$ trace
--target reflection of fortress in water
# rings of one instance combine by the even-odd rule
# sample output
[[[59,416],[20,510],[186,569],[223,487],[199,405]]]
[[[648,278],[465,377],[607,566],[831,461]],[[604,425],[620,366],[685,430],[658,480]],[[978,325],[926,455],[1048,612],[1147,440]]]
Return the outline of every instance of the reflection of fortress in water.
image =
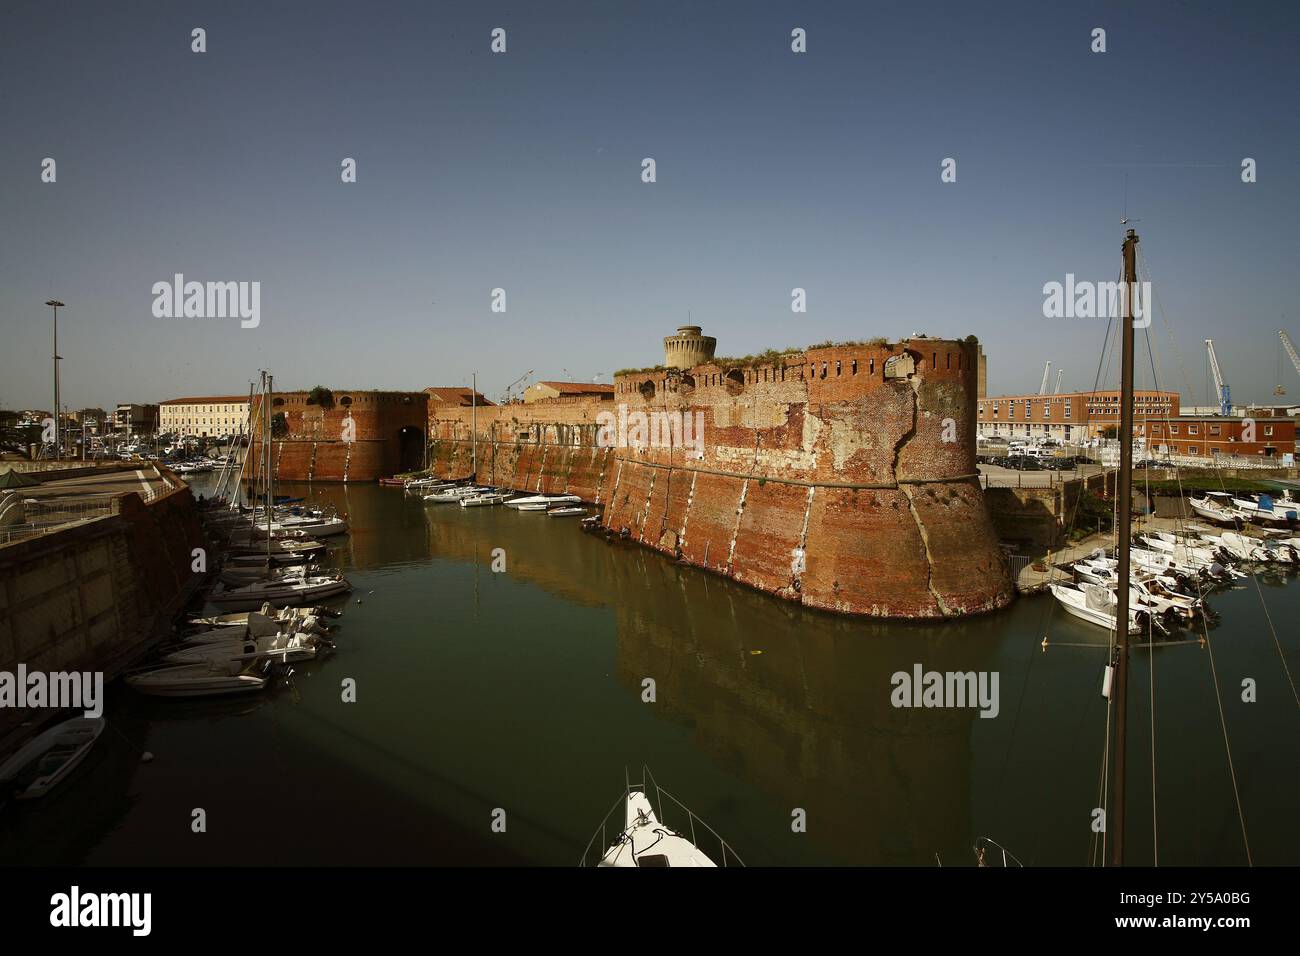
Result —
[[[926,668],[960,671],[984,670],[994,641],[959,633],[963,625],[896,625],[840,620],[764,599],[728,582],[683,570],[635,548],[608,549],[570,527],[567,534],[545,519],[502,514],[508,534],[487,534],[520,558],[510,566],[510,576],[580,604],[612,607],[617,630],[616,678],[632,698],[640,698],[644,677],[656,681],[655,714],[688,728],[700,750],[782,806],[806,808],[810,821],[807,838],[827,854],[862,864],[933,865],[935,851],[954,861],[969,859],[972,767],[971,737],[978,710],[896,709],[890,703],[892,673],[911,670],[923,645]],[[440,557],[479,562],[490,580],[483,524],[430,508],[427,512],[431,550]]]

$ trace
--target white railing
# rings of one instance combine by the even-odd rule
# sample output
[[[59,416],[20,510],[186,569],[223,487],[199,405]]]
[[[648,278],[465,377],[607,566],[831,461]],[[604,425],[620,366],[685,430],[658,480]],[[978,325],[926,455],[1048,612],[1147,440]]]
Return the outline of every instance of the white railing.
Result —
[[[593,846],[598,850],[597,865],[604,861],[611,847],[609,834],[616,835],[622,843],[626,838],[626,829],[623,825],[611,830],[608,825],[610,817],[626,808],[628,799],[632,792],[639,790],[650,800],[652,786],[655,799],[652,801],[659,823],[666,828],[674,829],[663,813],[663,799],[667,798],[678,814],[685,814],[691,844],[698,847],[697,826],[710,835],[719,855],[721,866],[735,865],[744,866],[743,861],[723,838],[673,795],[659,787],[648,767],[642,766],[643,779],[639,785],[630,784],[630,779],[625,781],[625,792],[607,813],[585,849],[579,865],[583,867],[590,865]]]

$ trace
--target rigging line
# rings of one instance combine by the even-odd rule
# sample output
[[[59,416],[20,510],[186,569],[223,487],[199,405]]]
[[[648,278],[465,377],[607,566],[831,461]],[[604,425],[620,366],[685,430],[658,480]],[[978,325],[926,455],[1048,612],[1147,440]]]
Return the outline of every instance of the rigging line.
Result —
[[[1150,741],[1153,866],[1159,867],[1159,838],[1157,796],[1157,777],[1155,687],[1154,679],[1155,663],[1154,653],[1155,645],[1154,637],[1147,642],[1149,685],[1149,721]],[[1158,393],[1158,381],[1155,377],[1154,361],[1148,326],[1145,337],[1148,355],[1152,362],[1152,388]],[[1144,468],[1144,488],[1147,506],[1151,506],[1152,499],[1150,475],[1151,468]],[[1144,437],[1148,451],[1150,446],[1150,437],[1144,417]],[[1150,627],[1154,627],[1154,617],[1149,617]],[[1144,303],[1149,313],[1151,303]],[[1155,510],[1152,506],[1152,518]]]
[[[1253,861],[1239,788],[1222,701],[1222,697],[1212,645],[1209,635],[1208,625],[1204,611],[1204,593],[1198,573],[1196,580],[1198,598],[1201,602],[1201,622],[1205,645],[1208,652],[1212,680],[1215,690],[1216,702],[1237,812],[1241,829],[1248,865],[1253,866]],[[1146,335],[1148,347],[1148,353],[1154,379],[1159,382],[1154,353],[1150,346],[1149,326]],[[1180,501],[1182,497],[1181,469],[1175,464],[1175,478],[1178,484]],[[1216,467],[1215,470],[1222,485],[1222,471]],[[1166,412],[1166,422],[1170,418]]]
[[[1102,750],[1099,772],[1099,790],[1097,798],[1097,805],[1102,811],[1103,824],[1100,833],[1094,830],[1091,844],[1089,864],[1094,866],[1103,865],[1106,858],[1106,838],[1107,830],[1105,823],[1109,810],[1108,802],[1110,794],[1109,778],[1111,731],[1111,723],[1113,704],[1112,698],[1107,698],[1104,744]]]
[[[1257,575],[1251,575],[1269,630],[1278,653],[1284,675],[1292,691],[1298,709],[1300,709],[1300,696],[1271,616]],[[1211,466],[1220,485],[1220,490],[1227,493],[1226,484],[1223,479],[1221,467],[1215,463]],[[1153,294],[1161,313],[1162,322],[1172,335],[1170,326],[1162,305]],[[1147,335],[1149,356],[1152,362],[1153,376],[1156,376],[1154,355],[1150,345],[1150,332],[1148,326]],[[1175,474],[1179,484],[1180,500],[1183,493],[1180,470],[1175,465]],[[1140,265],[1144,267],[1150,282],[1150,270],[1139,250]],[[1239,520],[1234,524],[1238,533],[1245,530]],[[1185,378],[1186,374],[1186,367],[1181,365],[1181,358],[1174,349]],[[1168,425],[1168,414],[1164,420]]]
[[[1110,336],[1115,322],[1113,317],[1109,317],[1092,389],[1087,395],[1081,410],[1085,429],[1085,437],[1091,406],[1097,394],[1102,375],[1102,366],[1108,351],[1108,347],[1112,347],[1114,343]],[[1087,489],[1087,479],[1084,477],[1080,492],[1075,499],[1064,528],[1066,540],[1075,527],[1079,509]],[[1056,603],[1055,600],[1049,608],[1048,620],[1044,636],[1044,650],[1048,642]],[[1054,567],[1049,567],[1049,585],[1052,580]],[[1105,487],[1105,469],[1103,464],[1103,492]]]
[[[1034,658],[1031,656],[1026,668],[1003,761],[1002,776],[1005,776],[1014,744]],[[1111,336],[1114,325],[1114,317],[1109,318],[1092,390],[1088,395],[1081,410],[1085,424],[1089,419],[1088,408],[1097,393],[1102,374],[1102,367],[1109,343],[1113,344]],[[1105,742],[1102,757],[1101,782],[1102,791],[1098,803],[1103,806],[1108,789],[1106,785],[1109,755],[1110,725],[1110,710],[1108,701]],[[1067,540],[1070,531],[1074,528],[1083,495],[1087,490],[1086,478],[1079,494],[1075,499],[1065,529]],[[1057,603],[1054,597],[1048,609],[1048,618],[1043,641],[1043,649],[1046,650]],[[1093,841],[1094,846],[1089,855],[1095,863],[1097,836],[1094,832]],[[1054,568],[1049,568],[1049,585],[1052,579]],[[1110,645],[1114,644],[1113,630],[1110,635]],[[1076,741],[1080,730],[1076,730]],[[1079,727],[1082,728],[1082,718]],[[1104,860],[1104,845],[1102,851]]]

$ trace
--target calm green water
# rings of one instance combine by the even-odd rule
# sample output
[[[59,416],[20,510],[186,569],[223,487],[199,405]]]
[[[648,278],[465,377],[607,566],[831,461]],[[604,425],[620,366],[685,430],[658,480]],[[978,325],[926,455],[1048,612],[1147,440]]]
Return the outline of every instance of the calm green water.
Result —
[[[658,782],[721,833],[748,864],[843,864],[968,865],[974,838],[990,835],[1031,864],[1084,865],[1089,859],[1105,723],[1099,630],[1053,612],[1050,598],[1029,598],[996,615],[947,625],[874,624],[809,613],[634,547],[612,546],[580,532],[577,521],[491,508],[436,507],[379,486],[299,486],[282,490],[335,505],[353,524],[329,556],[355,584],[336,635],[336,655],[296,667],[290,684],[255,700],[182,703],[143,699],[118,686],[110,698],[111,729],[75,784],[36,807],[0,813],[0,852],[6,860],[102,864],[575,863],[630,774],[648,764]],[[1294,796],[1300,777],[1300,714],[1252,580],[1211,599],[1224,622],[1210,633],[1239,789],[1255,864],[1300,863]],[[1246,862],[1207,650],[1192,643],[1154,653],[1156,801],[1160,864],[1238,864]],[[983,720],[975,710],[893,708],[890,676],[919,662],[926,670],[999,672],[1000,714]],[[1137,653],[1132,681],[1130,862],[1152,862],[1149,653]],[[1299,589],[1294,578],[1260,583],[1293,674],[1300,676]],[[206,810],[208,833],[191,833],[192,809]],[[1240,701],[1244,678],[1258,682],[1258,703]],[[343,679],[357,680],[358,702],[341,702]],[[507,572],[490,570],[493,548],[505,549]],[[807,833],[790,829],[794,809],[807,811]],[[490,830],[495,808],[506,811],[506,833]],[[643,679],[655,680],[656,702],[642,702]]]

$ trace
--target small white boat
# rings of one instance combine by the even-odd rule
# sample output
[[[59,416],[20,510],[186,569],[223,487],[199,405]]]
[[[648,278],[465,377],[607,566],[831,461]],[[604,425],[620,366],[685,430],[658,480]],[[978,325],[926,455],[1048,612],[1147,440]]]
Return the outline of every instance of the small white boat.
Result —
[[[1242,561],[1265,562],[1270,561],[1270,555],[1263,546],[1265,540],[1255,538],[1236,532],[1225,532],[1217,538],[1217,543],[1232,557]]]
[[[334,576],[316,576],[272,582],[266,582],[231,588],[210,595],[208,600],[216,605],[233,609],[254,609],[268,603],[277,608],[299,606],[317,602],[348,593],[351,589],[350,583],[339,574]]]
[[[163,655],[163,660],[172,663],[217,663],[234,660],[248,660],[265,657],[282,662],[293,662],[316,658],[320,641],[315,636],[304,632],[253,638],[228,638],[224,640],[188,642]]]
[[[1114,593],[1109,587],[1093,584],[1050,583],[1049,587],[1053,595],[1067,613],[1093,624],[1113,630],[1116,626],[1116,611],[1118,603]],[[1151,616],[1140,604],[1136,606],[1131,605],[1129,611],[1128,634],[1141,634]]]
[[[500,505],[506,501],[506,495],[499,493],[486,493],[477,495],[465,496],[460,499],[459,503],[461,508],[492,506]]]
[[[311,564],[277,566],[273,564],[267,573],[264,560],[262,565],[250,565],[227,568],[218,574],[218,580],[222,583],[233,586],[239,586],[264,581],[277,581],[300,578],[305,575],[320,574],[320,569]]]
[[[268,557],[264,554],[255,554],[229,555],[224,560],[226,565],[231,568],[249,568],[264,567]],[[272,566],[286,567],[297,564],[307,564],[314,559],[315,553],[282,553],[271,554],[271,562]]]
[[[325,550],[325,545],[317,540],[306,538],[284,539],[273,537],[269,548],[264,536],[260,539],[246,535],[231,539],[226,546],[226,552],[235,555],[258,555],[264,558],[269,551],[273,558],[278,554],[297,555],[309,554]]]
[[[1229,494],[1214,492],[1207,492],[1201,497],[1192,496],[1188,499],[1190,507],[1200,516],[1213,521],[1234,525],[1245,516],[1232,503],[1232,498]]]
[[[1300,515],[1296,509],[1296,503],[1285,499],[1276,500],[1269,494],[1232,497],[1232,504],[1251,520],[1263,523],[1288,525],[1295,522]]]
[[[688,825],[689,839],[660,820],[648,795],[645,779],[640,785],[627,785],[625,794],[609,812],[587,847],[580,865],[587,866],[593,845],[605,846],[607,822],[617,813],[621,821],[621,828],[598,861],[596,867],[630,868],[639,867],[692,867],[715,868],[719,865],[693,842],[698,836],[697,828],[704,831],[719,845],[722,866],[744,864],[726,842],[671,794],[654,785],[661,813],[665,798],[684,814]]]
[[[88,754],[102,733],[105,725],[104,718],[76,717],[59,723],[33,738],[0,765],[0,792],[13,792],[14,798],[21,801],[42,797],[69,776]]]
[[[214,615],[192,617],[187,620],[188,625],[214,628],[235,627],[245,628],[259,617],[268,619],[279,624],[293,621],[300,630],[311,630],[305,623],[311,621],[314,626],[324,627],[323,623],[316,620],[332,613],[321,607],[288,607],[276,609],[269,604],[264,604],[260,609]]]
[[[515,498],[505,502],[505,506],[511,508],[530,511],[539,510],[546,510],[550,507],[565,504],[578,504],[582,501],[577,495],[559,495],[553,496],[538,495]]]
[[[1191,619],[1203,609],[1203,602],[1199,599],[1177,591],[1165,581],[1154,578],[1133,579],[1130,591],[1130,603],[1137,602],[1152,607],[1159,613],[1173,612],[1177,615],[1186,619]]]
[[[270,524],[270,534],[273,540],[300,540],[325,537],[346,533],[349,525],[344,519],[334,516],[286,516],[274,519]],[[267,534],[267,524],[262,522],[252,526],[251,536],[265,540]]]
[[[193,697],[231,695],[265,690],[269,679],[256,671],[265,669],[265,661],[258,661],[249,667],[239,661],[171,665],[127,676],[124,681],[138,692],[152,696],[175,697]]]
[[[546,509],[548,517],[556,517],[579,516],[587,514],[588,509],[584,507],[574,506],[563,506],[559,507]]]
[[[493,489],[477,486],[457,486],[423,496],[425,501],[436,503],[457,503],[463,498],[490,493]]]

